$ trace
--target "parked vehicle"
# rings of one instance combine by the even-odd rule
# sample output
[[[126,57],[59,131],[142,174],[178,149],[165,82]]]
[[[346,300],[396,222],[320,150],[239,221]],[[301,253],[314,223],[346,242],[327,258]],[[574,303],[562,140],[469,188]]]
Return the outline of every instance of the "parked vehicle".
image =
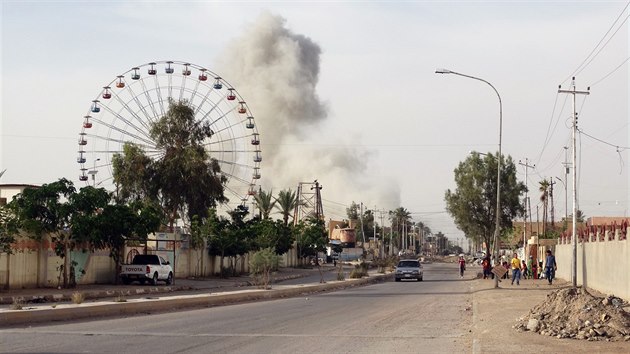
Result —
[[[126,264],[122,265],[120,276],[121,279],[124,284],[129,284],[134,281],[138,281],[141,285],[148,281],[155,286],[158,281],[163,281],[168,285],[172,284],[173,280],[173,270],[168,261],[157,255],[135,255],[131,264]]]
[[[403,279],[415,279],[418,281],[423,281],[423,272],[422,267],[419,261],[415,259],[401,259],[395,269],[395,281],[400,281]]]

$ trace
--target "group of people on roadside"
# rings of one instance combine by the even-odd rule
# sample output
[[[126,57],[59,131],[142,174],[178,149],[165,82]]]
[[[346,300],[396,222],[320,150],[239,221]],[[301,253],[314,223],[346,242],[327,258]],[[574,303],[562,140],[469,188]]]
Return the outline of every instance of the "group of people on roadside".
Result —
[[[520,279],[535,278],[540,278],[538,271],[542,268],[542,264],[538,265],[535,263],[532,256],[529,256],[529,261],[520,260],[517,253],[513,253],[513,257],[508,265],[507,260],[503,260],[501,266],[505,267],[507,270],[511,269],[511,284],[513,285],[515,281],[517,285],[520,285]],[[544,276],[550,285],[552,284],[557,268],[555,257],[550,250],[547,250],[544,266]],[[486,256],[481,263],[483,270],[483,278],[494,278],[490,257]],[[508,280],[509,276],[507,271],[503,277]],[[463,270],[460,263],[460,275],[463,275]],[[461,256],[460,261],[463,259]]]

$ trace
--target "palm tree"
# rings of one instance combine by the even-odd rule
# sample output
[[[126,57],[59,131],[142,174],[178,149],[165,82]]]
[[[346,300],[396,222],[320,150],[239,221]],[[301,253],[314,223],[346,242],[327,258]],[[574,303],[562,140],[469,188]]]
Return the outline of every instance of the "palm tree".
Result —
[[[540,195],[540,200],[543,204],[543,221],[542,234],[545,235],[547,227],[547,217],[549,189],[550,184],[548,183],[550,182],[545,179],[543,179],[543,180],[539,182],[539,191],[542,192],[541,197]]]
[[[273,199],[272,191],[266,192],[260,189],[258,193],[255,195],[254,200],[259,211],[259,214],[262,219],[268,219],[270,214],[276,203],[276,200]]]
[[[403,245],[402,240],[402,236],[403,224],[408,224],[411,218],[410,212],[403,207],[401,207],[389,212],[391,221],[396,224],[396,230],[398,233],[398,240],[399,238],[398,245],[400,249]]]
[[[274,204],[276,201],[275,207],[279,210],[283,217],[283,221],[285,226],[289,224],[288,223],[289,217],[298,205],[298,202],[296,192],[290,189],[286,189],[279,192],[278,197],[276,198]]]

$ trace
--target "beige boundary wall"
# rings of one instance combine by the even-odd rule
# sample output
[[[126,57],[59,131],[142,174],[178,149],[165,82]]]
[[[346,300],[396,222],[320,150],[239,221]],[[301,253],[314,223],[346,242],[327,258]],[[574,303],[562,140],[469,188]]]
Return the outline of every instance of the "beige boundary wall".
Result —
[[[57,287],[61,284],[59,268],[63,263],[63,259],[55,255],[53,246],[48,239],[38,242],[22,237],[15,245],[15,250],[13,254],[0,253],[0,289],[10,289],[48,287]],[[205,248],[197,250],[188,248],[186,242],[181,242],[181,235],[180,242],[167,243],[147,242],[147,247],[126,247],[124,254],[132,256],[134,252],[141,253],[158,254],[172,263],[176,278],[201,277],[207,277],[220,273],[220,257],[214,256],[209,256]],[[77,284],[101,284],[114,283],[116,279],[116,265],[109,256],[109,250],[98,250],[94,252],[75,251],[71,253],[71,260],[76,262],[76,272]],[[232,261],[238,271],[246,274],[249,270],[248,263],[249,255],[236,258],[224,258],[224,267],[228,267]],[[296,251],[293,249],[282,256],[282,265],[287,266],[294,266],[298,264]],[[163,240],[176,240],[177,236],[166,234],[159,234]]]
[[[586,228],[578,231],[577,258],[577,281],[578,285],[594,289],[603,293],[617,296],[630,302],[630,242],[627,237],[630,230],[627,221],[620,225],[614,225]],[[567,234],[561,237],[558,244],[555,248],[555,254],[558,267],[556,276],[569,281],[573,278],[571,266],[572,252],[571,236]]]

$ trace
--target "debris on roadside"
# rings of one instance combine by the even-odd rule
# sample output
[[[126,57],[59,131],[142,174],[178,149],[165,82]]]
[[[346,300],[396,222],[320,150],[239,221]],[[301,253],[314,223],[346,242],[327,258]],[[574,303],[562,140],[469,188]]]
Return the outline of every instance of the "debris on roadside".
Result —
[[[579,289],[562,289],[551,292],[543,302],[531,309],[529,314],[519,319],[514,328],[520,331],[529,331],[558,338],[566,338],[593,341],[630,341],[630,314],[622,308],[629,305],[622,299],[611,295],[603,298],[594,296],[581,288]]]

